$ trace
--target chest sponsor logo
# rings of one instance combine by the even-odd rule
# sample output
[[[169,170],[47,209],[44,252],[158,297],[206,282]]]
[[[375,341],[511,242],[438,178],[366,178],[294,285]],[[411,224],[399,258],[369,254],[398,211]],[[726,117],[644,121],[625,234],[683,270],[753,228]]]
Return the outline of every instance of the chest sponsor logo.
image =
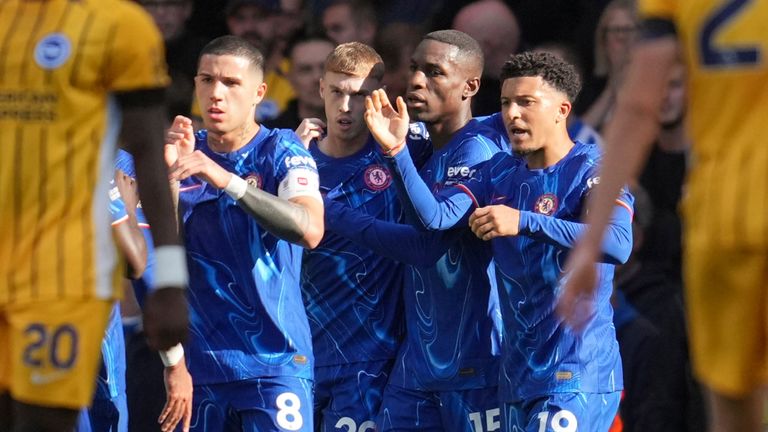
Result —
[[[34,58],[37,65],[43,69],[50,70],[58,68],[64,64],[68,60],[71,55],[71,43],[68,37],[62,33],[52,33],[43,37],[37,44],[34,51]]]
[[[391,183],[392,179],[391,175],[387,169],[380,165],[374,165],[367,168],[364,174],[364,180],[367,187],[372,190],[377,191],[386,189]]]
[[[291,156],[285,158],[284,162],[287,168],[299,166],[308,166],[316,168],[316,164],[313,158],[309,156]]]
[[[558,199],[554,194],[548,193],[540,196],[537,200],[534,206],[534,211],[537,213],[549,216],[553,215],[556,211],[558,206]]]
[[[454,177],[463,177],[465,178],[472,177],[476,171],[476,169],[471,169],[465,166],[459,166],[457,167],[449,167],[447,171],[447,175],[449,178]]]
[[[590,178],[587,181],[587,187],[588,189],[592,189],[592,188],[600,183],[600,177],[598,176]]]

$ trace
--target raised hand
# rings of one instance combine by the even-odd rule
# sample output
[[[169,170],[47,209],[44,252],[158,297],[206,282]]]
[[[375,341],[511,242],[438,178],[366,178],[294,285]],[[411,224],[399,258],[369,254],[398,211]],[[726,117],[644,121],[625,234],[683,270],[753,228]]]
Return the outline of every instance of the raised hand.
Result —
[[[179,157],[191,154],[194,150],[195,141],[194,136],[194,132],[191,119],[180,115],[174,118],[173,124],[166,133],[164,150],[166,163],[169,167],[173,165]]]
[[[307,118],[303,120],[295,131],[296,134],[300,139],[307,150],[312,139],[321,139],[323,132],[327,126],[320,118]]]
[[[409,118],[406,105],[402,97],[398,96],[396,102],[397,108],[393,107],[383,89],[373,90],[372,95],[367,97],[365,102],[366,110],[364,117],[370,131],[381,147],[383,152],[392,156],[400,151],[404,146],[409,127]]]

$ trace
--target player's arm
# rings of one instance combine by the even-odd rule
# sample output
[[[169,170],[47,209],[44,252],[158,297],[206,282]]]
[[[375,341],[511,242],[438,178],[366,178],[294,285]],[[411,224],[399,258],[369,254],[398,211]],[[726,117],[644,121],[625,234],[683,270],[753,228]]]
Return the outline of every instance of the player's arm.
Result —
[[[576,306],[580,298],[591,298],[594,294],[596,277],[594,263],[598,259],[605,229],[610,220],[615,200],[622,186],[637,175],[646,158],[659,129],[658,114],[662,105],[670,74],[678,56],[678,44],[674,34],[674,24],[663,20],[651,20],[647,22],[644,38],[633,48],[625,79],[619,92],[614,117],[606,126],[604,135],[605,149],[600,176],[601,180],[589,198],[585,222],[589,225],[582,238],[569,256],[565,269],[569,274],[559,301],[559,312],[567,322],[575,328],[581,328],[586,322]]]
[[[304,196],[295,197],[285,200],[263,191],[248,184],[245,194],[236,202],[262,225],[265,229],[278,237],[311,249],[317,246],[321,240],[324,232],[323,209],[323,202],[314,197]]]
[[[282,183],[278,189],[287,191],[285,196],[276,196],[247,183],[244,179],[220,166],[200,150],[195,150],[190,154],[181,154],[171,168],[171,179],[183,180],[194,175],[212,186],[225,191],[252,217],[267,231],[280,238],[307,248],[313,248],[318,245],[324,233],[323,214],[323,206],[318,187],[317,172],[303,171],[304,185],[298,185],[290,170],[283,181],[289,183],[284,188]],[[304,190],[295,191],[296,186]]]
[[[110,211],[113,217],[112,229],[118,248],[125,257],[128,265],[128,276],[132,279],[138,279],[144,272],[147,262],[147,245],[136,216],[136,207],[138,200],[135,188],[131,183],[130,178],[122,171],[118,169],[115,173],[114,181],[116,185],[110,191]]]
[[[637,44],[633,51],[626,78],[618,96],[615,116],[606,126],[604,140],[606,148],[602,163],[600,181],[589,200],[587,213],[585,221],[590,225],[583,239],[584,246],[594,253],[599,249],[603,232],[610,219],[614,203],[622,187],[637,176],[659,131],[658,113],[662,105],[670,74],[678,56],[677,43],[672,34],[658,34],[657,37],[646,38]],[[657,23],[650,25],[661,26],[665,24]]]
[[[341,203],[325,198],[326,230],[334,232],[380,255],[406,264],[420,266],[430,266],[435,264],[445,253],[456,240],[461,233],[457,231],[425,231],[419,230],[412,226],[379,220],[365,213],[347,206]]]
[[[586,224],[564,220],[528,211],[520,211],[519,234],[569,250],[573,247],[587,228]],[[599,261],[611,264],[624,264],[631,253],[633,242],[631,224],[632,218],[631,203],[627,204],[625,199],[615,206],[611,217],[607,226],[606,233],[601,244]]]

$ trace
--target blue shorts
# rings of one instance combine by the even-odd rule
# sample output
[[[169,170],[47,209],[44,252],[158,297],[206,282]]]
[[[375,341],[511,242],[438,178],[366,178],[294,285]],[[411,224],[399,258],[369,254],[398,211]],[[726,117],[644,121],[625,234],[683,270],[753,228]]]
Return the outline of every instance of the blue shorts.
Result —
[[[497,387],[454,391],[429,392],[402,388],[390,384],[386,387],[381,409],[377,421],[380,431],[487,432],[500,430],[500,414]]]
[[[547,432],[608,431],[616,416],[621,398],[621,391],[609,393],[561,393],[513,403],[505,403],[503,408],[502,421],[505,426],[504,431]]]
[[[125,377],[126,369],[125,343],[120,315],[119,303],[115,303],[111,313],[109,321],[101,347],[102,360],[93,399],[90,407],[82,409],[75,429],[76,432],[128,432],[128,414]]]
[[[314,401],[315,423],[321,431],[338,431],[373,432],[375,428],[375,417],[379,410],[383,396],[384,391],[394,360],[383,360],[381,361],[361,362],[315,368],[315,390]]]
[[[290,431],[313,432],[312,406],[313,402],[312,391],[313,384],[311,380],[293,377],[265,377],[226,383],[194,386],[193,401],[193,415],[191,425],[191,431],[276,432]]]

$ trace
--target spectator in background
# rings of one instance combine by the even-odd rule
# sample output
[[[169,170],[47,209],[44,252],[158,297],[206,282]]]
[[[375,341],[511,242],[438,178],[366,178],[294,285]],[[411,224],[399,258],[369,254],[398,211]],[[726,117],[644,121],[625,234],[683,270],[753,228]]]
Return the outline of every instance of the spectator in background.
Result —
[[[410,59],[416,47],[422,39],[425,33],[420,26],[402,22],[394,22],[385,26],[378,34],[375,48],[382,58],[386,67],[382,82],[389,96],[394,100],[398,96],[405,98],[410,72]]]
[[[633,251],[627,263],[617,267],[615,277],[616,295],[611,299],[615,312],[614,320],[621,353],[624,376],[625,392],[620,407],[625,432],[642,431],[666,432],[706,430],[706,419],[701,392],[691,373],[681,286],[678,281],[668,278],[659,263],[642,254],[647,240],[654,234],[655,209],[650,196],[641,186],[634,186],[631,191],[636,196],[633,224]]]
[[[153,18],[162,35],[165,45],[165,52],[171,83],[167,90],[168,124],[178,114],[189,116],[194,92],[194,77],[196,73],[197,61],[200,51],[207,41],[203,38],[192,34],[187,30],[186,24],[193,11],[193,5],[191,0],[141,0],[141,4]]]
[[[375,10],[371,1],[365,0],[336,0],[329,3],[322,13],[322,26],[328,38],[338,44],[356,41],[373,47],[378,27]]]
[[[305,37],[296,41],[290,49],[289,57],[291,65],[288,77],[297,97],[290,101],[286,109],[280,116],[265,124],[271,128],[280,128],[295,129],[306,118],[317,118],[325,121],[324,103],[319,90],[319,83],[323,74],[325,58],[334,50],[334,43],[322,37]]]
[[[275,118],[286,109],[288,103],[295,95],[292,87],[286,76],[289,68],[289,61],[285,58],[283,50],[284,46],[279,43],[278,32],[275,24],[280,22],[281,6],[279,0],[230,0],[225,8],[226,23],[230,34],[241,37],[249,42],[264,54],[264,81],[267,85],[267,95],[257,107],[256,116],[257,121],[267,121]]]
[[[595,33],[595,65],[593,73],[597,78],[601,78],[605,80],[602,91],[598,97],[584,113],[583,120],[595,129],[599,131],[610,118],[615,105],[617,91],[620,86],[629,57],[631,46],[638,32],[638,24],[633,0],[614,0],[606,6],[600,18]]]
[[[520,29],[517,19],[512,11],[504,2],[497,0],[480,0],[469,4],[460,10],[454,18],[452,28],[468,34],[478,41],[483,51],[485,59],[484,73],[482,77],[480,89],[473,99],[473,114],[477,116],[489,115],[499,111],[499,95],[501,91],[500,75],[502,66],[511,54],[515,54],[518,50],[520,42]]]
[[[657,263],[660,271],[664,272],[674,281],[681,282],[682,254],[681,238],[682,234],[682,224],[678,210],[682,194],[683,184],[687,168],[688,150],[690,142],[685,131],[686,95],[684,66],[680,63],[673,68],[669,81],[667,94],[660,115],[660,129],[656,141],[652,147],[648,159],[639,179],[639,183],[647,190],[655,210],[653,218],[642,253],[644,260]]]

